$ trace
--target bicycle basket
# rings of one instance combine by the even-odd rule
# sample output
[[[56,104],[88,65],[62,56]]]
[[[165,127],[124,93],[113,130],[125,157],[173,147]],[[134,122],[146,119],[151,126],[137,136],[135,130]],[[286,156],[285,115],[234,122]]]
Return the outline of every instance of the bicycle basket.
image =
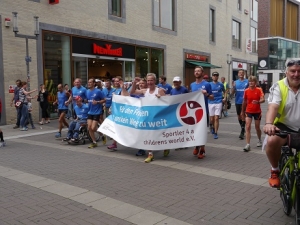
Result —
[[[289,147],[292,148],[296,149],[300,149],[300,134],[298,133],[291,133],[293,134],[289,134],[287,137],[287,142]]]
[[[230,109],[231,107],[231,103],[229,99],[227,102],[227,109]]]

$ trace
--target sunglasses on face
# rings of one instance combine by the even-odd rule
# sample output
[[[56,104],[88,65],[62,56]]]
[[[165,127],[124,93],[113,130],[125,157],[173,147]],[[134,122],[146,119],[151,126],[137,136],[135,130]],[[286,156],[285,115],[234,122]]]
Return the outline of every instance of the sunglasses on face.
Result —
[[[300,60],[292,60],[287,63],[287,67],[289,67],[295,65],[300,65]]]

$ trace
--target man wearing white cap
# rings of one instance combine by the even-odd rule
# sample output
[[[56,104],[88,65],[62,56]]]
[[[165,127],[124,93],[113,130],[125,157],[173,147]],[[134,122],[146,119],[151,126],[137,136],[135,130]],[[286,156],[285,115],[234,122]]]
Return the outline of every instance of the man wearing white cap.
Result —
[[[178,76],[177,76],[173,78],[173,82],[174,88],[171,90],[170,95],[176,95],[181,94],[188,93],[187,87],[186,89],[185,87],[181,86],[181,78]]]

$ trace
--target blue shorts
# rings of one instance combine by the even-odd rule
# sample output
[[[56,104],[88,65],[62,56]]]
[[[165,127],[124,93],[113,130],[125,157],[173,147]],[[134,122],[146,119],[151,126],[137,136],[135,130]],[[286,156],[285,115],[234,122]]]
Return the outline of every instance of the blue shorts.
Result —
[[[255,120],[261,120],[261,113],[247,113],[246,111],[246,117],[248,117],[252,119],[253,117],[254,119]]]

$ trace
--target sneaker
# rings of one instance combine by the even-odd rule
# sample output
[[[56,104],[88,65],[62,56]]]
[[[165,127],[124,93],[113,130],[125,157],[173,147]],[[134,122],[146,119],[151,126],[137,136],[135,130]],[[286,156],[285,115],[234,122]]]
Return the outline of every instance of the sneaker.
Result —
[[[16,125],[12,128],[15,129],[19,128],[20,127]]]
[[[45,123],[41,121],[41,122],[38,123],[41,125],[43,125]]]
[[[148,154],[148,156],[144,161],[145,163],[149,163],[154,160],[154,158],[153,154]]]
[[[169,155],[170,151],[171,150],[164,150],[163,155],[165,157],[167,157]]]
[[[66,142],[70,141],[72,139],[68,137],[66,138],[64,138],[63,141]]]
[[[57,132],[55,135],[55,138],[57,138],[61,137],[61,132]]]
[[[106,145],[106,139],[107,141],[106,136],[103,135],[102,137],[102,141],[103,145]]]
[[[47,124],[51,122],[49,120],[44,123]]]
[[[195,147],[195,149],[193,151],[193,155],[195,155],[195,156],[199,154],[199,148]]]
[[[218,139],[218,136],[216,132],[214,135],[214,139]]]
[[[211,128],[211,134],[214,134],[215,132],[214,128]]]
[[[28,131],[28,128],[26,127],[24,127],[19,130],[21,131]]]
[[[261,147],[262,145],[262,141],[259,140],[257,144],[257,147]]]
[[[112,145],[106,147],[109,149],[116,149],[117,147],[117,145],[116,144],[112,144]]]
[[[244,132],[242,130],[239,136],[239,137],[242,141],[244,138]]]
[[[146,154],[145,150],[140,149],[136,154],[136,156],[142,156]]]
[[[271,170],[271,175],[269,179],[269,185],[274,188],[279,188],[280,186],[280,181],[279,176],[280,172],[277,170]]]
[[[205,151],[204,147],[201,147],[200,152],[198,156],[198,159],[203,159],[205,156]]]
[[[92,143],[87,147],[91,149],[92,148],[93,148],[97,147],[97,143]]]
[[[242,149],[246,152],[250,151],[250,144],[246,144],[246,146]]]

